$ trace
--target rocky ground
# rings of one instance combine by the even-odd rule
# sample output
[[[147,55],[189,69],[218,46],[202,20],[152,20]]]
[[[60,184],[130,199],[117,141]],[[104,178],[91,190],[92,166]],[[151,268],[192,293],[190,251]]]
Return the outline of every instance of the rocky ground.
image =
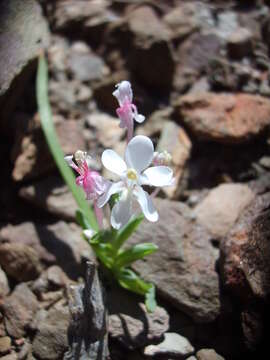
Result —
[[[104,148],[110,147],[121,153],[125,145],[125,133],[119,128],[115,113],[116,102],[112,95],[115,84],[124,79],[132,81],[136,104],[147,120],[136,128],[136,133],[151,136],[158,149],[170,151],[177,181],[175,186],[160,194],[156,202],[160,215],[158,224],[144,223],[129,243],[151,241],[157,244],[161,250],[134,265],[135,270],[157,287],[159,305],[154,314],[148,314],[140,298],[104,282],[109,313],[109,347],[111,360],[175,359],[204,360],[255,359],[268,350],[270,270],[269,220],[270,210],[270,73],[269,69],[270,33],[269,0],[264,1],[98,0],[42,0],[38,4],[35,0],[0,2],[0,20],[3,25],[0,34],[0,146],[1,173],[0,184],[0,360],[28,359],[55,360],[63,358],[68,349],[68,329],[70,318],[68,306],[68,285],[83,282],[86,261],[94,258],[91,250],[81,237],[79,228],[75,221],[76,204],[60,177],[50,155],[41,129],[35,97],[35,78],[38,52],[43,48],[47,49],[50,75],[49,93],[55,125],[64,152],[69,155],[79,149],[86,150],[96,159],[92,166],[101,171],[98,159]]]

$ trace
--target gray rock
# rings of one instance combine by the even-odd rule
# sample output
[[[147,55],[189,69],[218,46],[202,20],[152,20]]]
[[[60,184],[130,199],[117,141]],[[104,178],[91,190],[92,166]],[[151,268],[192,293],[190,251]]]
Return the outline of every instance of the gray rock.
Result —
[[[239,184],[222,184],[210,191],[208,195],[198,204],[194,210],[194,214],[200,224],[206,228],[212,235],[219,238],[220,237],[225,236],[235,223],[245,208],[251,203],[254,198],[254,194],[247,185]]]
[[[218,354],[216,352],[214,349],[202,349],[196,353],[197,359],[200,360],[224,360],[224,358]]]
[[[122,344],[127,349],[132,349],[141,348],[144,346],[161,340],[164,333],[169,329],[169,316],[165,309],[158,306],[152,314],[147,312],[144,304],[139,303],[138,299],[131,294],[118,288],[107,295],[110,299],[109,306],[109,333],[111,338],[116,340]]]
[[[40,323],[38,327],[38,331],[34,339],[33,344],[33,354],[40,359],[48,360],[52,360],[63,359],[63,353],[67,350],[68,344],[67,331],[70,317],[68,308],[60,305],[49,310],[47,317]]]
[[[151,345],[147,346],[144,350],[144,355],[151,357],[160,356],[165,356],[168,358],[177,359],[181,359],[192,354],[194,352],[194,348],[186,338],[176,333],[164,333],[165,339],[160,343],[156,345]]]
[[[107,314],[107,309],[104,303],[104,290],[99,278],[97,267],[94,263],[87,262],[86,280],[84,285],[82,284],[70,287],[68,295],[69,303],[69,308],[71,315],[71,320],[69,330],[69,350],[65,353],[64,360],[72,360],[76,358],[83,360],[91,359],[100,360],[107,360],[109,355],[108,345]]]
[[[0,298],[2,298],[8,294],[10,290],[8,280],[6,274],[0,266]]]
[[[178,308],[193,318],[195,322],[210,322],[214,320],[220,312],[220,300],[218,275],[215,269],[217,259],[220,253],[211,244],[211,236],[200,226],[193,221],[191,211],[185,204],[177,202],[156,199],[156,204],[159,214],[159,221],[155,224],[150,223],[145,221],[129,241],[129,244],[145,242],[153,242],[159,246],[159,250],[155,253],[141,261],[134,262],[133,268],[146,280],[154,283],[157,287],[158,293],[168,300]]]
[[[68,61],[71,72],[74,77],[79,80],[85,82],[89,82],[102,79],[103,76],[108,75],[108,69],[102,59],[98,56],[89,52],[90,53],[82,53],[73,51],[70,55]]]
[[[6,297],[3,305],[4,319],[6,329],[9,335],[15,338],[19,338],[23,337],[26,333],[26,327],[29,325],[38,309],[38,302],[35,296],[26,284],[22,283],[24,284],[17,285],[14,290],[10,296]]]
[[[0,245],[0,263],[7,275],[11,277],[17,281],[27,281],[36,279],[42,271],[42,268],[38,254],[35,249],[32,248],[28,245],[21,243],[4,243]]]

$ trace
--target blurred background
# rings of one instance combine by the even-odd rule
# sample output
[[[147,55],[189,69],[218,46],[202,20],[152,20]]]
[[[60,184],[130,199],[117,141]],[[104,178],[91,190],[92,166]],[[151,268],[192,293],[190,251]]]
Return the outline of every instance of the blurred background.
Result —
[[[159,307],[156,315],[145,314],[145,309],[133,312],[140,300],[117,289],[111,296],[109,332],[111,359],[137,360],[157,358],[162,355],[164,359],[186,358],[202,360],[225,359],[253,359],[266,349],[269,326],[269,269],[270,145],[270,78],[269,67],[270,29],[269,0],[198,1],[164,0],[1,0],[0,5],[0,242],[0,359],[62,359],[68,347],[67,332],[69,320],[66,286],[84,276],[85,260],[94,258],[91,251],[80,235],[80,229],[75,223],[76,204],[56,169],[43,134],[37,109],[35,80],[39,53],[45,52],[49,68],[49,96],[55,126],[64,154],[72,154],[78,149],[86,151],[93,157],[93,168],[109,176],[102,168],[99,158],[104,148],[111,148],[123,155],[126,143],[124,130],[120,129],[116,115],[117,101],[112,95],[115,85],[124,79],[131,82],[138,111],[146,116],[146,121],[136,127],[135,133],[151,137],[157,149],[170,151],[176,179],[175,185],[159,193],[157,203],[161,219],[158,225],[144,224],[132,241],[155,241],[161,250],[135,266],[135,270],[157,286]],[[165,337],[166,341],[164,353],[157,345],[154,351],[148,345],[158,344]]]

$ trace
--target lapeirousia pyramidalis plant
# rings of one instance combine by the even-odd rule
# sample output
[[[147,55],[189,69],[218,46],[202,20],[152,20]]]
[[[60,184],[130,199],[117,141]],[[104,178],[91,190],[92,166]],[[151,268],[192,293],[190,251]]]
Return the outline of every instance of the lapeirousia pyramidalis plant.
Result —
[[[82,202],[78,201],[78,195],[64,174],[62,169],[61,173],[71,189],[79,206],[76,216],[79,223],[83,229],[83,235],[93,249],[97,257],[104,267],[108,269],[122,287],[138,294],[145,296],[145,303],[148,311],[154,311],[156,305],[154,285],[143,280],[131,269],[132,263],[158,250],[157,244],[149,243],[141,243],[129,247],[124,245],[140,224],[144,218],[151,222],[157,222],[159,217],[152,200],[161,187],[173,185],[173,171],[167,166],[171,158],[168,152],[157,153],[150,138],[142,135],[134,136],[134,121],[141,123],[145,121],[145,117],[137,112],[137,108],[133,102],[133,96],[131,84],[126,80],[116,85],[116,89],[113,93],[119,104],[116,113],[120,120],[120,128],[127,128],[127,143],[123,159],[113,149],[106,149],[101,156],[101,160],[104,167],[118,177],[118,181],[114,182],[104,178],[101,174],[91,168],[91,158],[86,152],[79,150],[74,154],[65,156],[66,163],[78,174],[77,178],[72,180],[77,186],[83,190],[86,200],[92,201],[96,219],[93,220],[92,215],[87,212],[85,205],[81,206]],[[39,112],[43,123],[46,115],[44,100],[39,90],[42,84],[42,78],[43,74],[42,69],[44,58],[42,58],[39,65],[38,88]],[[106,205],[110,207],[110,227],[105,229],[103,225],[103,209]],[[59,146],[57,142],[51,145],[47,135],[46,137],[51,150],[56,159],[52,147]],[[155,188],[150,195],[144,187]],[[46,136],[46,125],[43,128]]]

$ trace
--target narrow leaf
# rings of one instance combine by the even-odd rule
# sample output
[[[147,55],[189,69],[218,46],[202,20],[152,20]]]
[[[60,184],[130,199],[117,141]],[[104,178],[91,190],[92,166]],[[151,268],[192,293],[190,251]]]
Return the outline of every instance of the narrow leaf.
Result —
[[[64,154],[59,143],[55,130],[52,118],[52,115],[48,97],[48,69],[46,60],[44,55],[40,55],[37,76],[37,98],[39,114],[40,114],[41,124],[49,148],[57,166],[63,178],[73,195],[78,205],[85,215],[91,226],[94,230],[98,230],[98,226],[94,214],[85,198],[83,191],[75,184],[75,178],[73,173],[64,160]]]
[[[148,312],[154,312],[157,305],[156,299],[155,296],[155,286],[151,284],[151,286],[145,296],[145,304]]]
[[[135,231],[144,218],[143,214],[130,220],[128,224],[126,225],[121,229],[118,232],[113,243],[113,246],[115,250],[116,251],[121,248],[121,247],[124,243]]]
[[[151,254],[157,250],[158,250],[158,246],[152,243],[144,243],[140,244],[137,244],[126,250],[122,252],[116,257],[115,262],[115,267],[117,268],[121,268],[121,267],[130,265],[133,262],[146,256]]]

